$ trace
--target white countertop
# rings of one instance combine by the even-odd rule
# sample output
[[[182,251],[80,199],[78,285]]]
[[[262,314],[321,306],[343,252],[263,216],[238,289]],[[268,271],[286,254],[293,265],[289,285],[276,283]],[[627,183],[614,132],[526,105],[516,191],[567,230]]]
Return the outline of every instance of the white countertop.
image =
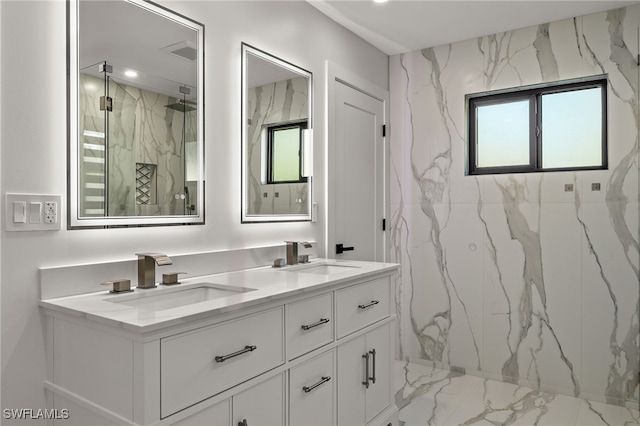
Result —
[[[43,300],[38,303],[45,309],[73,315],[134,331],[143,333],[219,314],[232,312],[266,302],[302,294],[343,283],[349,280],[367,277],[397,269],[399,265],[391,263],[352,261],[344,261],[329,259],[313,259],[311,263],[278,268],[264,267],[233,272],[182,279],[180,285],[168,286],[161,285],[153,289],[137,289],[130,293],[112,294],[107,291]],[[123,300],[137,299],[183,291],[192,288],[201,287],[203,283],[247,289],[251,290],[223,297],[168,309],[156,310],[147,309],[122,303]],[[321,265],[346,266],[342,268],[333,268],[330,274],[314,273],[313,267]]]

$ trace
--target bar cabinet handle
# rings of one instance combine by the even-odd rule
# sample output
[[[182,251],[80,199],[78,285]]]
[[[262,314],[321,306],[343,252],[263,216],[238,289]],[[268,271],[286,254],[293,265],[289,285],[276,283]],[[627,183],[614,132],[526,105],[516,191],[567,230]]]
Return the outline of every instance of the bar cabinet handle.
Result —
[[[302,325],[301,328],[305,331],[323,324],[330,322],[330,320],[326,318],[321,318],[318,322],[308,325]]]
[[[251,346],[247,345],[244,349],[238,351],[227,355],[219,356],[215,356],[215,361],[219,363],[221,363],[229,359],[240,355],[246,353],[251,352],[257,349],[257,346],[253,345]]]
[[[379,304],[380,302],[376,300],[374,300],[367,304],[364,304],[358,305],[358,308],[363,310],[375,305]]]
[[[312,391],[323,384],[331,380],[331,376],[323,376],[320,381],[310,386],[305,386],[302,388],[305,393],[308,393]]]
[[[361,356],[365,359],[365,381],[362,382],[362,386],[363,384],[367,390],[369,387],[369,362],[370,356],[369,351],[365,354]]]
[[[372,355],[372,373],[373,371],[372,377],[369,378],[374,385],[376,382],[376,350],[374,349],[368,352]]]

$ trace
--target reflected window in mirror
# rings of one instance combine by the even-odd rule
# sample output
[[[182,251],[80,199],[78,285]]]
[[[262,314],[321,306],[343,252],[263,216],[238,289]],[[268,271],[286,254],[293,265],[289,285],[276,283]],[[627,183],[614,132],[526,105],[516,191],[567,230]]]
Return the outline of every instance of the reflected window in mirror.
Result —
[[[266,183],[271,184],[296,183],[306,183],[308,178],[304,174],[304,131],[307,127],[307,120],[297,123],[279,124],[267,126],[266,130],[267,138],[267,162],[266,166],[267,172],[267,176]]]
[[[69,228],[110,227],[204,223],[204,125],[203,121],[204,27],[195,21],[153,3],[139,0],[115,0],[109,1],[69,0],[68,4],[69,60]]]
[[[312,143],[311,139],[312,123],[312,74],[302,68],[246,44],[242,44],[243,55],[242,82],[242,119],[244,124],[242,130],[242,222],[311,221],[312,185]]]

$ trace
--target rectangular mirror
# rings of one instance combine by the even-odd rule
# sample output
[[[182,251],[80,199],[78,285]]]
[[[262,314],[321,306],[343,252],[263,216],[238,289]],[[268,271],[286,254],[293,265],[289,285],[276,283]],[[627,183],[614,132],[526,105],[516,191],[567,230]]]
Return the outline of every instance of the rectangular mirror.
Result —
[[[312,183],[312,73],[249,45],[242,43],[242,222],[311,221]]]
[[[138,0],[113,0],[109,1],[69,0],[68,5],[69,86],[68,97],[69,188],[68,193],[69,228],[187,224],[204,224],[203,105],[204,27],[199,23],[149,2]]]

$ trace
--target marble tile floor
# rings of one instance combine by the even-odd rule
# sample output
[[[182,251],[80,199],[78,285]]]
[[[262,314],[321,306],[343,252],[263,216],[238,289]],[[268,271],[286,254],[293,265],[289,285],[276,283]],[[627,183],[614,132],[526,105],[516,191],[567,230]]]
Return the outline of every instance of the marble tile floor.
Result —
[[[487,425],[589,426],[594,425],[640,425],[640,414],[637,410],[541,391],[521,386],[435,368],[411,362],[396,361],[395,376],[396,389],[395,400],[399,410],[400,426]]]

